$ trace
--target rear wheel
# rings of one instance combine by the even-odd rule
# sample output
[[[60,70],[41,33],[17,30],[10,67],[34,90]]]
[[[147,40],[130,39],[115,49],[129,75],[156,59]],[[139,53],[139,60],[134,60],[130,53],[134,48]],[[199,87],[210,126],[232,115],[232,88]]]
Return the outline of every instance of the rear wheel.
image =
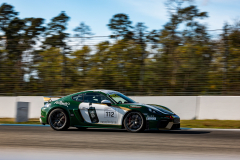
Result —
[[[51,112],[48,118],[49,123],[52,129],[59,131],[63,130],[67,130],[69,127],[69,123],[67,115],[64,111],[65,110],[59,109],[55,109],[52,111]]]
[[[141,113],[139,112],[131,112],[127,114],[124,120],[124,126],[127,131],[134,132],[140,132],[145,130],[145,121]]]

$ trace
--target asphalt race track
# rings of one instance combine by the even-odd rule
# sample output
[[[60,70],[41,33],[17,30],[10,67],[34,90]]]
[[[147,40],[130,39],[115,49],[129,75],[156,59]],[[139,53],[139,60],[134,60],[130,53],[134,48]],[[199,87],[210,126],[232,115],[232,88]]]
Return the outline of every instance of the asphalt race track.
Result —
[[[57,156],[64,159],[69,156],[84,157],[87,159],[110,159],[122,156],[128,155],[127,159],[135,159],[137,154],[140,159],[153,158],[153,159],[161,157],[183,159],[240,159],[240,131],[195,130],[170,131],[147,131],[143,133],[130,133],[124,130],[104,129],[89,129],[82,131],[72,128],[67,131],[54,131],[49,127],[16,126],[0,126],[0,159],[22,159],[37,159],[37,157],[43,159],[42,152],[57,159]]]

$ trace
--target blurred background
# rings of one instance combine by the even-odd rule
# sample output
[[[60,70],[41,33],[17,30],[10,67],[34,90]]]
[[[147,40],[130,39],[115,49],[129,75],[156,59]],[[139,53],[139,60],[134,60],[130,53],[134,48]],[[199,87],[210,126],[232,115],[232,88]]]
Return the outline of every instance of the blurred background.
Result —
[[[6,0],[0,2],[0,149],[0,159],[23,159],[56,159],[77,158],[88,159],[157,159],[161,158],[182,159],[239,159],[240,141],[240,40],[240,0],[93,0]],[[164,130],[154,131],[148,131],[138,134],[129,133],[124,130],[104,129],[96,129],[92,128],[82,131],[72,127],[68,131],[58,132],[53,131],[48,125],[42,126],[39,121],[40,111],[44,104],[44,96],[57,97],[92,89],[108,89],[122,92],[138,102],[149,104],[159,104],[168,107],[181,117],[181,130],[169,131]]]
[[[81,21],[81,15],[74,26],[72,22],[69,30],[68,26],[72,15],[58,9],[58,13],[47,21],[44,17],[32,17],[37,14],[31,13],[33,2],[25,3],[24,17],[14,3],[21,7],[20,2],[12,1],[13,3],[2,3],[0,7],[0,31],[1,35],[0,42],[0,96],[23,96],[34,95],[55,96],[64,95],[89,89],[110,89],[119,91],[129,95],[165,95],[169,96],[176,95],[240,95],[240,19],[235,15],[230,15],[231,19],[222,16],[222,24],[210,25],[205,20],[210,18],[212,14],[198,8],[217,3],[213,1],[167,0],[162,2],[165,19],[158,28],[153,29],[144,23],[145,19],[138,16],[139,22],[133,22],[131,16],[127,13],[109,14],[106,23],[96,21],[95,27],[99,25],[105,27],[108,32],[101,32],[101,28],[96,34],[86,22]],[[96,9],[94,19],[101,19],[100,14]],[[220,1],[216,7],[223,8],[224,2]],[[50,10],[40,8],[43,12],[48,12],[52,14]],[[52,12],[57,12],[55,7]],[[116,6],[116,11],[120,10]]]

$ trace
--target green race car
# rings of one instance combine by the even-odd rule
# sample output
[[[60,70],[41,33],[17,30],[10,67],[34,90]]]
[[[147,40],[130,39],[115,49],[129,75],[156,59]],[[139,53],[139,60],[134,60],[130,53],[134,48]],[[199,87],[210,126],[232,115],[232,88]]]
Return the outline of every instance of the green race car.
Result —
[[[48,124],[55,130],[65,130],[71,127],[75,127],[79,129],[94,128],[124,128],[131,132],[140,132],[146,129],[151,130],[168,129],[180,129],[180,118],[176,114],[166,107],[160,105],[152,104],[144,104],[138,103],[126,96],[119,92],[110,90],[88,90],[66,96],[57,100],[47,102],[41,109],[41,113],[40,122],[43,124]]]

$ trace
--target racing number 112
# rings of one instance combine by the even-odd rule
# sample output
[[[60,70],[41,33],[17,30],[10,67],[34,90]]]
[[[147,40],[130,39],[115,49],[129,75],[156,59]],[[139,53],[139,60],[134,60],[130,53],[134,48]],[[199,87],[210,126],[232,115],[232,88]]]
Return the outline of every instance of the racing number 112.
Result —
[[[106,116],[109,117],[114,117],[114,112],[106,112]]]

